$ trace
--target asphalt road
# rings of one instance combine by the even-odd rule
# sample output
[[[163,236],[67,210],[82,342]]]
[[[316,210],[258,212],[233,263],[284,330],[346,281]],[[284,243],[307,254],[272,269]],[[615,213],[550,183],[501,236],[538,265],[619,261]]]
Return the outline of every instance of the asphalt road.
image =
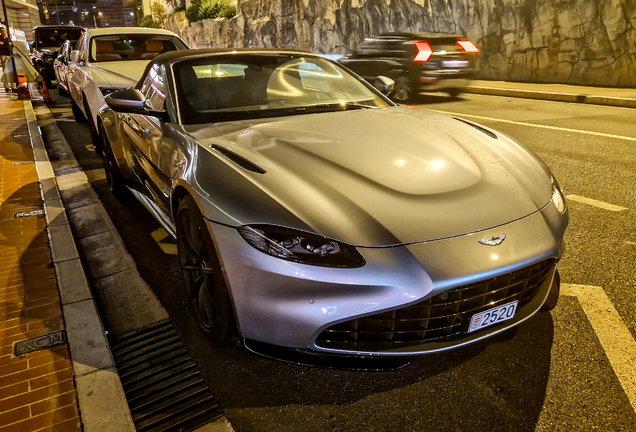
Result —
[[[476,95],[466,95],[456,99],[430,96],[419,100],[418,106],[450,113],[492,127],[527,145],[549,164],[567,194],[599,201],[591,204],[569,200],[571,223],[567,235],[567,251],[559,266],[563,283],[599,287],[615,308],[615,313],[602,311],[626,330],[627,339],[617,342],[617,332],[605,330],[574,295],[563,295],[555,311],[540,314],[520,326],[516,334],[446,353],[420,357],[407,367],[393,372],[358,372],[310,368],[281,363],[241,351],[232,346],[216,347],[207,342],[190,317],[173,243],[145,210],[131,198],[119,202],[107,190],[103,181],[92,183],[145,278],[168,311],[236,431],[600,431],[636,431],[636,390],[633,386],[636,365],[620,355],[636,336],[636,212],[636,110]],[[102,161],[91,149],[88,127],[73,121],[68,100],[51,91],[56,104],[51,107],[60,127],[85,170],[99,169]],[[625,208],[621,211],[607,210],[602,202]]]

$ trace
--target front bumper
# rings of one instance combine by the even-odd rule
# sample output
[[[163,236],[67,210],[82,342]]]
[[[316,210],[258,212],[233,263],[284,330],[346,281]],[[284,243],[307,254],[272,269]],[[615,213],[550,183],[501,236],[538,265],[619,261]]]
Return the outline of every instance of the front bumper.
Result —
[[[359,248],[366,261],[366,266],[355,269],[340,269],[317,267],[284,261],[261,253],[247,244],[235,229],[208,222],[218,248],[234,307],[240,335],[245,338],[280,346],[314,352],[361,356],[409,356],[445,350],[479,340],[509,328],[531,317],[545,303],[555,272],[556,262],[564,251],[563,234],[567,225],[567,215],[557,215],[554,206],[550,204],[543,211],[498,228],[433,242],[385,248]],[[552,259],[535,291],[519,307],[514,319],[469,334],[462,330],[448,338],[436,339],[414,344],[386,343],[378,345],[325,343],[324,330],[350,325],[352,321],[387,313],[422,303],[444,292],[499,277]],[[481,245],[477,240],[504,232],[508,237],[497,247]],[[489,302],[481,310],[492,307]]]

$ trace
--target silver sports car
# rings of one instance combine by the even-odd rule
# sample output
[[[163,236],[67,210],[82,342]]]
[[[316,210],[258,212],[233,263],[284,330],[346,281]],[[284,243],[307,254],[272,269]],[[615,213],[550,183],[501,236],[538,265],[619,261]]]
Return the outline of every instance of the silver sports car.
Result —
[[[189,50],[166,53],[153,58],[136,87],[106,96],[108,107],[100,111],[106,174],[113,193],[131,191],[175,238],[195,320],[217,342],[239,335],[243,340],[310,353],[350,356],[413,356],[458,347],[499,333],[555,306],[560,292],[557,264],[563,252],[568,213],[564,194],[548,167],[529,149],[500,133],[468,121],[412,107],[395,105],[383,94],[392,91],[392,80],[379,76],[373,86],[326,58],[298,51],[252,50]]]

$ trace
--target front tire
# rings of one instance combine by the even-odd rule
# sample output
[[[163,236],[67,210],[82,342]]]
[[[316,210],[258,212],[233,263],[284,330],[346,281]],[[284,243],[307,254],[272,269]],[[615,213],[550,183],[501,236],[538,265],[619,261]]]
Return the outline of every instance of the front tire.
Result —
[[[87,121],[87,120],[75,101],[71,98],[72,112],[74,117],[77,122],[83,123]]]
[[[102,159],[107,182],[109,190],[118,198],[123,198],[127,192],[124,179],[121,170],[112,150],[111,146],[103,126],[100,125],[100,134],[102,141]]]
[[[188,292],[188,298],[192,312],[198,325],[208,336],[211,341],[215,343],[228,342],[236,332],[235,320],[230,298],[215,247],[205,222],[193,198],[187,195],[179,204],[176,221],[178,253]]]
[[[84,104],[86,116],[92,141],[96,152],[100,155],[103,155],[103,150],[101,140],[94,122],[93,119],[88,102],[86,100],[86,95],[84,98]]]

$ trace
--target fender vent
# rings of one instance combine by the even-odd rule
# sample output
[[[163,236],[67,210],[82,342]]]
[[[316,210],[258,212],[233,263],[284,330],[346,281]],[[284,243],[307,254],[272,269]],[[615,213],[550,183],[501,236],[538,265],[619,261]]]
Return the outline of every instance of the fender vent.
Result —
[[[236,164],[243,168],[256,173],[265,175],[266,171],[243,157],[227,149],[217,145],[211,145],[211,148],[215,150]]]
[[[498,136],[492,132],[478,125],[463,119],[455,117],[453,117],[454,119],[466,124],[480,131],[485,134],[494,139],[498,139]]]

